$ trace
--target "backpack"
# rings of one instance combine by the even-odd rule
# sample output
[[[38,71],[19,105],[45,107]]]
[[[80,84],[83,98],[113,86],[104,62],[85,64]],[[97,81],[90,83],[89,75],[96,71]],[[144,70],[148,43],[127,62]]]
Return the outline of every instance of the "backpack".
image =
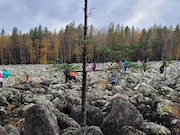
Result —
[[[93,63],[92,68],[95,68],[95,65]]]
[[[67,70],[65,68],[63,71],[64,74],[67,74]]]

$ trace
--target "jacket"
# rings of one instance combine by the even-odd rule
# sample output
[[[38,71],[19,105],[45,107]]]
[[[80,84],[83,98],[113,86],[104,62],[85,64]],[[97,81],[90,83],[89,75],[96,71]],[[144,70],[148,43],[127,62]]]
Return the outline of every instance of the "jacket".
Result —
[[[8,70],[4,70],[3,73],[3,78],[7,78],[9,75],[9,74]]]

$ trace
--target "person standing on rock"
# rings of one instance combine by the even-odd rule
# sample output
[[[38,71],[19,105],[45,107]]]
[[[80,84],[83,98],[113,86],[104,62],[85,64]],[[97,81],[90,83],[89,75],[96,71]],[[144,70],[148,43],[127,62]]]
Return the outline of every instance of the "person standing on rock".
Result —
[[[3,77],[2,79],[3,74],[0,69],[0,88],[2,88],[3,82]]]
[[[5,82],[6,82],[8,77],[9,77],[9,72],[6,68],[2,69],[5,70],[3,72],[3,76],[2,77]]]
[[[95,72],[96,66],[95,62],[92,66],[93,71]]]
[[[126,59],[124,62],[124,71],[126,71],[128,66],[128,63]]]
[[[112,64],[111,60],[108,64],[108,67],[111,68]]]

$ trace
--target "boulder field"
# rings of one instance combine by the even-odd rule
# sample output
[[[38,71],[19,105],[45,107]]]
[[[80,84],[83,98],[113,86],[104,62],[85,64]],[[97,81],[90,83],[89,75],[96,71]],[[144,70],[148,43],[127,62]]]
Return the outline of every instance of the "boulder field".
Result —
[[[76,77],[77,82],[75,83],[73,79],[65,83],[65,77],[61,69],[52,65],[0,65],[0,71],[5,67],[10,72],[10,76],[4,80],[2,89],[0,87],[0,135],[180,135],[180,61],[172,61],[165,70],[165,73],[161,74],[160,75],[159,68],[163,62],[148,62],[148,67],[145,73],[142,67],[142,62],[137,62],[133,63],[133,66],[128,67],[127,71],[123,71],[123,67],[114,63],[110,69],[108,69],[108,63],[96,63],[96,72],[92,71],[92,63],[88,63],[86,68],[87,72],[86,102],[87,118],[87,126],[82,126],[81,106],[82,70],[82,64],[75,63],[71,65],[78,71]],[[111,77],[112,73],[116,73],[118,76],[118,82],[115,86],[111,84]],[[24,83],[26,74],[29,74],[32,80],[32,83]]]

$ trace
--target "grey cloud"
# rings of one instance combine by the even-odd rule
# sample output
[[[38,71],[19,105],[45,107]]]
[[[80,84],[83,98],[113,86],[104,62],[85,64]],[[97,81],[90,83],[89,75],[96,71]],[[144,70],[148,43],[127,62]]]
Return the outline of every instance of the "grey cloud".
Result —
[[[82,7],[84,7],[84,0],[0,0],[0,29],[4,28],[6,32],[10,33],[15,26],[24,32],[28,32],[30,28],[38,27],[40,24],[44,27],[47,26],[51,30],[55,29],[60,30],[60,28],[68,24],[74,20],[77,24],[84,23],[84,13]],[[133,25],[141,28],[145,27],[147,28],[154,25],[154,23],[158,24],[167,25],[177,25],[180,21],[179,16],[180,12],[179,10],[180,0],[165,0],[167,1],[161,0],[145,0],[150,2],[143,5],[144,0],[125,0],[127,1],[121,0],[88,0],[88,13],[91,8],[97,8],[91,12],[93,12],[93,16],[88,18],[88,24],[91,25],[91,24],[97,27],[99,26],[104,27],[102,26],[107,26],[112,22],[116,24],[124,24],[124,25],[128,24]],[[154,1],[154,5],[152,5],[152,1]]]

